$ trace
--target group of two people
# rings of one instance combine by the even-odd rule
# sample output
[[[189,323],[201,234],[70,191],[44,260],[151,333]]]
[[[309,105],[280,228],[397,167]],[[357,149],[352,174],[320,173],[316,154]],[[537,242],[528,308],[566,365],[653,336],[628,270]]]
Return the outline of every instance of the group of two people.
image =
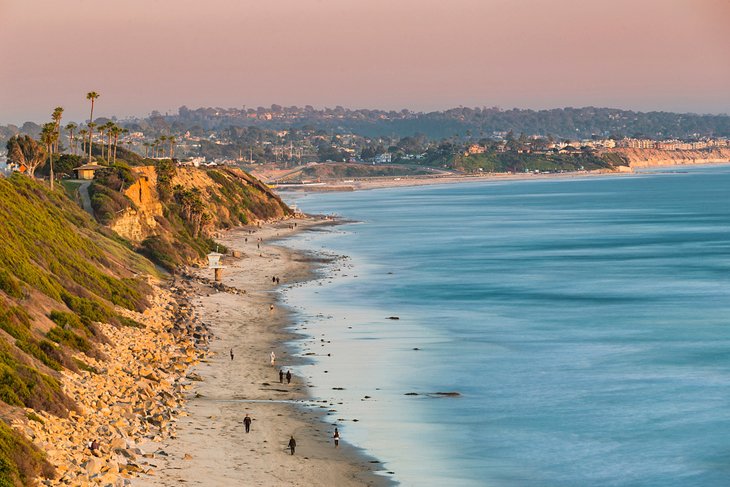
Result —
[[[249,414],[246,414],[243,421],[246,433],[249,433],[252,421],[252,419]],[[296,447],[296,441],[292,435],[288,443],[288,447],[290,450],[290,454],[294,455]],[[335,427],[333,436],[335,447],[339,446],[340,435],[337,427]]]
[[[292,376],[291,371],[287,371],[285,376],[283,369],[280,369],[279,373],[279,377],[280,383],[283,383],[284,377],[286,377],[287,383],[288,385],[291,381]]]

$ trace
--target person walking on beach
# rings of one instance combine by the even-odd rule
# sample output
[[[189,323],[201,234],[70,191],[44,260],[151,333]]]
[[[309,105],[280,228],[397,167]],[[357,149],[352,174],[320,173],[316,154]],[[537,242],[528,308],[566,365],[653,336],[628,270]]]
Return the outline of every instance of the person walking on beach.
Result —
[[[232,347],[230,350],[230,356],[231,360],[234,360],[234,353]]]
[[[294,455],[296,446],[296,441],[292,435],[288,443],[289,450],[290,448],[291,455]]]
[[[243,418],[243,422],[245,427],[245,432],[248,433],[249,433],[252,420],[252,418],[248,415],[250,414],[246,414],[244,420]]]
[[[333,438],[335,447],[339,447],[339,443],[340,435],[337,427],[335,427]]]
[[[290,384],[292,376],[291,371],[287,371],[286,375],[287,383],[288,384]]]
[[[276,356],[274,351],[272,351],[270,355],[270,361],[272,366],[276,365],[275,364]]]
[[[280,383],[283,383],[284,375],[283,369],[280,369],[279,373],[279,377]]]

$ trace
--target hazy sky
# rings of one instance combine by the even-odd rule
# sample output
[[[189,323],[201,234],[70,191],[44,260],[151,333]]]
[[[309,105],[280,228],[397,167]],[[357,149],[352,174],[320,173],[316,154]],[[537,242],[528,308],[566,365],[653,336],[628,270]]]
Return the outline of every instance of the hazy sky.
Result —
[[[179,106],[259,107],[272,104],[364,108],[435,110],[462,105],[543,108],[592,105],[634,109],[730,114],[730,0],[61,0],[0,0],[0,123],[47,120],[54,106],[65,107],[65,120],[88,118],[87,91],[100,92],[95,116],[147,115],[153,110],[176,112]]]

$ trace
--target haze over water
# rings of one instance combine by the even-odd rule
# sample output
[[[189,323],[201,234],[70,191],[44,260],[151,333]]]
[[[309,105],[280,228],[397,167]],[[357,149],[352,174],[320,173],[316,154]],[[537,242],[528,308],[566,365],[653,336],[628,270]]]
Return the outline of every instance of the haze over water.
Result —
[[[286,298],[314,340],[301,342],[302,353],[317,352],[316,362],[296,371],[313,379],[315,397],[332,401],[344,438],[378,457],[403,485],[582,486],[591,485],[640,486],[726,486],[730,477],[730,233],[730,168],[705,167],[679,171],[661,171],[630,177],[476,183],[287,197],[309,213],[333,213],[361,222],[305,234],[291,241],[295,246],[349,255],[350,262],[331,265],[328,278],[286,291]],[[458,390],[459,398],[435,398],[425,394]]]

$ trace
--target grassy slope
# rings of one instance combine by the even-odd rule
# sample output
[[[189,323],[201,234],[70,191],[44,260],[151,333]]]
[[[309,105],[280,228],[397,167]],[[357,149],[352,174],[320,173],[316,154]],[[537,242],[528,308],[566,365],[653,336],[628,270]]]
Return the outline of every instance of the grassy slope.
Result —
[[[54,192],[25,176],[16,174],[7,179],[0,178],[0,240],[5,244],[0,247],[0,374],[0,398],[6,405],[1,409],[5,418],[24,413],[12,407],[29,407],[62,416],[75,405],[62,391],[56,373],[63,368],[74,370],[83,365],[70,358],[71,353],[77,350],[95,355],[94,343],[102,339],[93,323],[99,321],[120,321],[113,310],[114,304],[131,309],[143,309],[148,288],[144,281],[135,275],[153,272],[151,264],[127,248],[121,241],[90,218],[58,188]],[[27,441],[0,422],[0,485],[17,485],[36,475],[48,471],[48,467]]]
[[[133,251],[131,245],[90,217],[70,199],[66,189],[60,185],[52,192],[45,186],[25,176],[14,174],[9,179],[0,178],[0,254],[0,402],[0,417],[6,420],[24,414],[23,406],[64,416],[75,405],[61,390],[58,373],[62,369],[78,370],[89,366],[70,356],[76,351],[99,357],[95,343],[105,340],[95,326],[96,321],[130,325],[114,311],[114,306],[140,310],[145,307],[148,288],[142,276],[156,273],[153,263]],[[291,213],[284,203],[261,182],[241,171],[225,169],[193,172],[188,185],[175,184],[175,166],[167,164],[168,178],[163,177],[163,204],[165,216],[160,219],[162,231],[139,249],[172,270],[178,265],[198,260],[215,245],[210,236],[215,230],[264,219],[279,218]],[[0,421],[0,486],[27,484],[34,476],[51,474],[52,468],[25,438]],[[129,171],[121,164],[114,177],[103,179],[114,192]]]

